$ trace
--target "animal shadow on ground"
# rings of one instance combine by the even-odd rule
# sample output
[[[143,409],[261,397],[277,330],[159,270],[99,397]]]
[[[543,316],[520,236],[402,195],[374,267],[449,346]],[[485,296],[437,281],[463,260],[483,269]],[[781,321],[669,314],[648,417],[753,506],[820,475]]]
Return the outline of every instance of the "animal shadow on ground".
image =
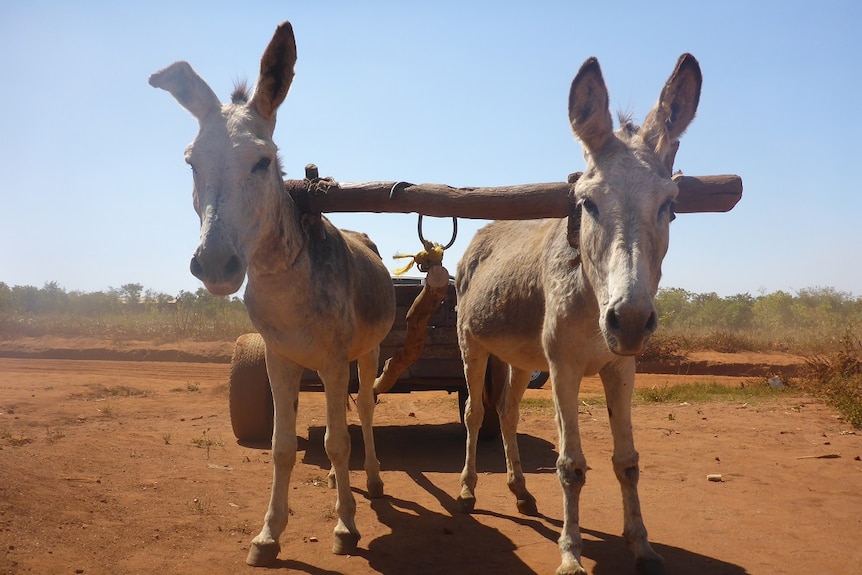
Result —
[[[615,575],[634,572],[634,563],[632,554],[628,550],[622,537],[587,528],[582,525],[581,530],[583,538],[583,557],[593,560],[597,565],[591,570],[592,575]],[[665,575],[750,575],[743,567],[675,547],[651,541],[653,548],[665,559]]]
[[[287,559],[276,559],[274,563],[266,567],[264,571],[271,571],[286,570],[291,573],[302,573],[308,575],[344,575],[343,573],[321,568],[299,561]]]
[[[420,472],[408,472],[412,480],[441,502],[446,514],[432,511],[414,502],[390,496],[372,501],[371,506],[380,521],[390,527],[391,533],[377,538],[370,542],[367,550],[360,550],[372,568],[387,575],[403,574],[408,564],[410,573],[417,575],[436,575],[442,573],[502,573],[514,575],[531,575],[535,572],[516,555],[517,545],[495,528],[482,524],[472,515],[455,512],[456,501]]]
[[[412,472],[460,473],[463,467],[465,432],[464,426],[458,423],[439,424],[375,426],[374,430],[376,447],[382,470]],[[518,434],[518,440],[522,455],[522,465],[526,473],[555,473],[557,454],[552,443],[541,438],[525,434]],[[478,467],[481,472],[505,473],[506,469],[501,439],[496,438],[481,443],[478,456]],[[330,464],[323,448],[324,426],[309,427],[307,442],[300,440],[299,449],[305,448],[304,463],[329,469]],[[360,426],[351,425],[349,429],[351,440],[350,470],[363,470],[363,446]]]
[[[516,554],[517,545],[496,529],[480,523],[477,518],[483,515],[507,520],[529,528],[550,541],[555,543],[562,526],[561,519],[546,516],[528,517],[516,514],[510,515],[478,509],[471,515],[458,512],[455,499],[430,480],[424,473],[460,473],[463,463],[464,427],[457,423],[375,427],[375,436],[382,469],[403,471],[419,486],[439,501],[446,513],[439,513],[390,493],[384,498],[371,500],[371,507],[380,521],[391,529],[391,533],[370,541],[367,550],[360,548],[356,553],[364,557],[372,568],[384,574],[404,574],[405,558],[409,557],[411,573],[418,575],[458,572],[472,573],[491,572],[518,575],[535,573]],[[615,575],[635,572],[633,557],[622,537],[581,526],[584,539],[583,556],[595,562],[592,575]],[[653,541],[653,546],[665,559],[666,575],[749,575],[744,568],[717,559]],[[525,473],[554,473],[557,454],[551,442],[526,434],[518,434]],[[300,441],[300,449],[306,450],[302,462],[328,470],[329,463],[323,448],[324,427],[318,426],[308,428],[308,441]],[[479,445],[477,467],[482,472],[506,473],[501,441],[497,438]],[[363,462],[361,430],[355,425],[349,428],[352,443],[350,469],[362,471]],[[309,566],[292,565],[311,575],[330,575]],[[360,495],[364,490],[353,488]]]
[[[372,499],[370,504],[379,521],[391,528],[391,533],[369,541],[367,549],[358,549],[357,554],[365,558],[372,569],[385,574],[403,574],[408,563],[410,573],[416,575],[433,575],[458,572],[469,573],[496,572],[514,575],[527,575],[535,572],[514,553],[518,546],[495,528],[482,524],[473,515],[458,513],[455,499],[428,478],[425,473],[459,474],[463,465],[465,430],[459,422],[429,425],[375,426],[375,439],[382,470],[405,472],[415,483],[438,501],[445,512],[433,511],[418,503],[401,498],[390,492],[382,499]],[[553,444],[540,438],[521,433],[519,440],[522,447],[524,470],[531,473],[554,473],[556,457]],[[323,449],[324,427],[309,427],[303,463],[329,469],[329,462]],[[501,442],[499,438],[482,444],[477,467],[482,471],[501,473],[506,471]],[[350,469],[362,470],[363,463],[361,431],[358,426],[350,426],[352,444]],[[535,517],[532,522],[554,541],[556,534]],[[355,492],[365,495],[363,490],[354,487]],[[450,488],[455,489],[457,481]]]

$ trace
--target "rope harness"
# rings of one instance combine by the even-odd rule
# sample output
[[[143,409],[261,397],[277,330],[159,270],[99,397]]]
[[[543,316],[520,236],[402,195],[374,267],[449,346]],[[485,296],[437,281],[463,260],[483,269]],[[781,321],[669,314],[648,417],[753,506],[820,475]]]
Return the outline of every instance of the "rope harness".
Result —
[[[423,220],[423,216],[419,213],[417,230],[420,241],[423,245],[423,249],[415,254],[395,254],[392,259],[402,259],[411,258],[410,262],[400,268],[392,271],[397,275],[402,275],[411,269],[414,263],[421,272],[427,273],[432,266],[442,266],[443,255],[444,251],[453,245],[457,237],[457,218],[453,217],[453,233],[451,239],[445,246],[436,242],[432,242],[424,238],[422,224]],[[400,184],[393,185],[393,190]]]

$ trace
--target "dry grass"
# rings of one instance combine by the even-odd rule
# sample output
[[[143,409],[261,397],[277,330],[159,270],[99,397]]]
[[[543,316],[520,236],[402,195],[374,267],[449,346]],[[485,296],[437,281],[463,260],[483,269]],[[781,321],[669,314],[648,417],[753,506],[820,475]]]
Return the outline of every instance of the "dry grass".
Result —
[[[806,364],[806,373],[803,379],[803,385],[806,391],[825,399],[837,409],[847,422],[858,428],[862,428],[862,341],[848,330],[841,338],[842,348],[836,352],[808,356]]]
[[[0,433],[0,440],[2,440],[8,445],[14,447],[20,447],[32,443],[34,439],[21,435],[14,435],[11,431],[7,430],[2,430]]]
[[[780,394],[786,393],[787,387],[780,390],[771,388],[766,381],[753,380],[738,386],[733,386],[710,382],[661,386],[643,389],[635,389],[634,404],[667,403],[700,403],[720,401],[726,402],[731,401],[748,402],[759,399],[773,397]]]
[[[201,438],[192,438],[191,443],[197,447],[206,450],[206,459],[209,461],[211,450],[216,447],[224,447],[224,442],[219,439],[216,439],[209,435],[210,429],[208,428],[202,432]]]
[[[69,398],[74,399],[90,401],[103,400],[115,398],[143,397],[147,395],[145,391],[132,387],[120,385],[114,386],[106,386],[99,384],[91,386],[88,391],[71,394]]]
[[[3,338],[53,336],[70,337],[95,337],[117,341],[179,341],[183,340],[210,341],[233,340],[240,335],[255,330],[243,308],[231,308],[220,313],[210,314],[197,313],[192,310],[183,310],[175,312],[142,311],[138,313],[117,313],[111,312],[90,314],[74,312],[40,315],[12,313],[0,318],[0,332]]]

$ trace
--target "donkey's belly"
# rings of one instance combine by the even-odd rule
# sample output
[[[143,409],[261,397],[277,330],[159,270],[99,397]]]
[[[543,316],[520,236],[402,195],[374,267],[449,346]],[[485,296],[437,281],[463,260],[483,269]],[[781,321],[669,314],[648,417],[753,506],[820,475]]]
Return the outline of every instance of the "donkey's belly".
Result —
[[[489,316],[490,321],[472,322],[469,317],[465,318],[461,328],[470,340],[477,342],[480,346],[507,363],[525,369],[543,371],[547,371],[547,361],[542,344],[541,325],[540,320],[527,325],[521,321],[513,320],[508,321],[499,315]]]

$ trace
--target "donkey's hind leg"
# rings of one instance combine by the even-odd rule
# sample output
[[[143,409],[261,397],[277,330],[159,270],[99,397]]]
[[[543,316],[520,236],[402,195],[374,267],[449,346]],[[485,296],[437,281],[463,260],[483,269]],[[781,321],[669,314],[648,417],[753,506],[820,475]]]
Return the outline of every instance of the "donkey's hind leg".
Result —
[[[485,376],[490,354],[476,343],[466,344],[462,340],[461,347],[466,380],[468,388],[468,399],[466,403],[464,414],[464,421],[466,429],[466,446],[465,463],[460,477],[461,489],[457,499],[460,512],[471,513],[475,506],[475,490],[477,483],[476,460],[477,444],[479,433],[484,417],[483,391],[485,384]]]
[[[377,373],[379,356],[379,347],[375,347],[373,351],[358,359],[359,389],[357,407],[361,424],[364,444],[364,467],[367,479],[366,484],[369,498],[378,498],[384,496],[384,485],[380,475],[380,466],[377,458],[373,433],[373,423],[375,404],[375,400],[373,388]]]
[[[507,471],[507,483],[510,490],[516,497],[517,510],[524,515],[534,516],[538,514],[535,498],[526,489],[524,473],[522,469],[517,438],[517,426],[519,419],[519,407],[531,375],[531,371],[512,367],[509,370],[509,377],[504,388],[503,394],[497,407],[500,420],[501,433],[506,457]]]

